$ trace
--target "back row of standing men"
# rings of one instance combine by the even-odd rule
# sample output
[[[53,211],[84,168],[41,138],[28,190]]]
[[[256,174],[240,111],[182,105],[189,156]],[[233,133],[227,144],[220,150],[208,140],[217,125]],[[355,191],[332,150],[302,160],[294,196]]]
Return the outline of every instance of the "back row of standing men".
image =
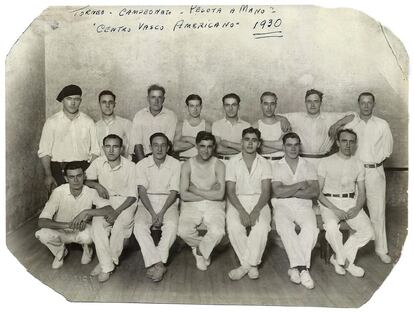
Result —
[[[353,264],[357,249],[371,239],[368,226],[361,210],[366,198],[375,235],[375,250],[383,262],[389,263],[385,226],[385,177],[382,163],[392,153],[392,137],[387,122],[372,115],[376,97],[370,93],[363,93],[358,97],[359,113],[328,113],[320,111],[323,94],[313,88],[305,94],[306,111],[276,115],[277,97],[273,92],[264,92],[260,99],[263,115],[255,125],[256,130],[238,117],[240,98],[235,94],[228,94],[222,98],[225,117],[211,125],[201,117],[202,99],[197,95],[189,95],[186,100],[189,117],[177,125],[175,113],[163,106],[165,89],[155,84],[148,89],[148,107],[138,111],[132,123],[114,114],[116,96],[110,91],[103,91],[98,97],[103,119],[95,124],[91,119],[79,111],[82,92],[78,86],[71,85],[64,88],[56,99],[63,103],[63,110],[48,119],[43,130],[38,153],[46,174],[45,182],[49,191],[68,180],[68,162],[82,161],[85,169],[92,162],[87,172],[88,185],[96,189],[102,197],[111,199],[125,193],[115,191],[122,186],[121,177],[101,180],[96,169],[104,169],[116,155],[114,150],[121,140],[125,157],[132,153],[138,161],[134,186],[138,186],[139,202],[146,209],[136,211],[134,232],[140,244],[149,276],[157,282],[164,273],[168,249],[175,238],[173,217],[178,215],[176,196],[171,190],[181,191],[181,218],[187,223],[180,223],[184,240],[192,246],[198,269],[209,265],[209,255],[224,229],[224,219],[216,218],[209,236],[203,241],[194,235],[196,222],[208,224],[208,212],[221,212],[209,209],[224,197],[224,183],[218,178],[225,175],[227,200],[227,225],[230,240],[242,265],[228,274],[233,279],[238,279],[247,274],[252,278],[258,278],[257,266],[264,248],[259,244],[264,228],[267,237],[270,218],[261,218],[270,196],[270,181],[272,179],[276,226],[284,244],[291,263],[289,274],[293,282],[314,287],[308,271],[310,265],[310,252],[303,258],[299,246],[306,242],[307,249],[311,251],[316,241],[314,227],[307,228],[305,223],[314,220],[301,213],[294,212],[299,208],[312,206],[319,193],[315,193],[315,184],[319,179],[321,210],[327,232],[327,238],[337,255],[330,260],[338,274],[345,274],[344,265],[350,273],[360,276],[364,272]],[[100,265],[94,273],[101,275],[102,281],[108,279],[122,248],[119,243],[114,245],[116,252],[107,252],[107,256],[112,254],[112,261],[102,261],[110,244],[106,243],[108,225],[113,225],[111,239],[129,237],[131,233],[128,227],[114,236],[114,230],[119,214],[102,210],[102,217],[95,217],[91,226],[101,224],[92,231]],[[195,173],[203,156],[214,169],[221,166],[210,162],[213,152],[207,153],[214,146],[217,157],[227,164],[226,174],[215,169],[210,181],[207,172],[200,171],[199,179]],[[173,158],[164,156],[165,166],[170,173],[160,173],[162,168],[157,162],[168,149],[168,141],[173,142],[174,151],[179,152],[181,160],[190,159],[181,170],[181,188],[170,186],[178,184],[180,168]],[[338,220],[347,220],[351,227],[365,232],[357,231],[343,247],[339,237]],[[162,226],[164,239],[156,249],[148,238],[150,225]],[[132,206],[134,192],[129,188],[130,199],[111,204],[113,208],[121,208],[121,212]],[[338,132],[345,125],[356,132],[339,132],[337,139],[338,153],[326,159]],[[96,210],[73,220],[70,226],[79,228],[87,217],[100,213]],[[56,264],[61,266],[65,252],[63,248],[54,252]],[[293,223],[301,225],[299,243],[295,243],[295,234],[291,233]],[[196,215],[190,204],[200,202],[205,204],[196,206],[203,212]],[[196,143],[197,133],[211,130],[214,136],[202,135]],[[101,142],[104,154],[93,162],[102,153],[97,142]],[[292,129],[298,134],[283,136]],[[189,240],[182,229],[192,234]],[[252,229],[247,237],[246,226]],[[264,158],[258,158],[256,151],[260,152]],[[125,173],[136,171],[131,168]],[[86,260],[89,253],[86,247]]]

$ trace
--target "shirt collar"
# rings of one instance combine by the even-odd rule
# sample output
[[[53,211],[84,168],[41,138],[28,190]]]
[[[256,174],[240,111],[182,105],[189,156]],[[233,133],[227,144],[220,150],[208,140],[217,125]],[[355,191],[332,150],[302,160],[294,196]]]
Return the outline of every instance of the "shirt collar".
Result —
[[[72,121],[79,118],[81,114],[81,113],[79,110],[78,113],[73,117],[75,118],[71,119],[64,113],[63,109],[59,112],[61,113],[61,117],[64,118],[69,119],[67,120]]]
[[[230,124],[233,125],[227,118],[228,117],[224,117],[223,121],[224,119],[224,123],[225,122]],[[242,123],[242,119],[241,121],[240,117],[238,117],[235,124],[238,124]]]
[[[110,120],[106,121],[102,118],[101,120],[104,124],[109,125],[115,122],[116,120],[116,116],[114,113],[112,117]]]
[[[150,112],[150,109],[148,105],[145,109],[147,113],[151,115],[153,117],[155,117],[154,118],[163,114],[164,114],[168,113],[166,112],[166,108],[163,106],[160,112],[156,115],[155,116],[151,114],[153,113]]]
[[[104,163],[103,161],[104,166],[106,163],[112,171],[118,170],[119,168],[123,167],[124,163],[124,157],[120,156],[120,164],[113,168],[111,168],[111,167],[108,160],[106,156],[104,158]]]
[[[158,167],[155,162],[152,154],[147,157],[148,159],[148,167]],[[167,154],[166,158],[159,168],[162,168],[167,167],[165,168],[170,168],[170,164],[169,159],[172,158],[168,155]]]
[[[66,194],[71,196],[76,199],[77,198],[81,197],[83,194],[86,186],[84,185],[80,194],[76,197],[72,194],[70,190],[70,186],[69,183],[67,183],[65,184],[66,190]]]

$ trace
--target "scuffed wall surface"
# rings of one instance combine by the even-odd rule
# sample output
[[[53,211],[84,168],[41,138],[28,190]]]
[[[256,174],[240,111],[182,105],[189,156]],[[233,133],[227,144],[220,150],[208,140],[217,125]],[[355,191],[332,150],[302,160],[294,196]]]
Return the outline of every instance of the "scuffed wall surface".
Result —
[[[46,192],[43,186],[43,172],[37,156],[38,143],[43,125],[45,121],[45,77],[44,62],[45,58],[44,51],[43,23],[35,20],[19,39],[8,55],[6,62],[6,184],[6,231],[9,232],[15,229],[37,213],[42,207],[46,199]]]
[[[109,88],[117,94],[118,112],[121,116],[132,118],[137,111],[146,105],[146,88],[153,83],[159,83],[167,88],[166,105],[175,110],[181,119],[185,116],[185,97],[191,93],[199,93],[204,101],[204,116],[212,121],[222,117],[221,98],[227,92],[237,92],[241,97],[241,117],[253,123],[260,116],[259,97],[262,91],[275,90],[279,97],[279,112],[303,111],[305,90],[316,87],[325,93],[323,110],[330,111],[357,110],[357,97],[361,91],[370,90],[377,96],[376,114],[389,122],[395,139],[394,154],[385,166],[408,167],[407,136],[408,130],[407,85],[408,57],[402,44],[383,26],[363,13],[350,9],[326,9],[310,6],[253,7],[265,10],[265,14],[240,12],[240,6],[221,6],[213,12],[213,7],[203,7],[205,13],[186,7],[169,7],[171,15],[125,14],[126,10],[141,9],[143,7],[115,7],[92,8],[76,11],[72,8],[50,8],[44,16],[57,26],[46,35],[46,113],[48,117],[60,109],[60,105],[54,100],[61,87],[70,83],[78,84],[85,90],[81,109],[96,120],[100,117],[97,96],[101,90]],[[229,22],[235,23],[234,28],[218,29],[186,29],[175,26],[181,19],[187,23],[218,22],[222,24]],[[283,37],[275,38],[256,39],[254,33],[281,30]],[[283,21],[279,27],[254,27],[255,23],[270,19]],[[139,25],[163,26],[163,30],[141,30]],[[101,32],[105,27],[116,28],[117,32]],[[229,14],[230,8],[236,8],[235,13]]]

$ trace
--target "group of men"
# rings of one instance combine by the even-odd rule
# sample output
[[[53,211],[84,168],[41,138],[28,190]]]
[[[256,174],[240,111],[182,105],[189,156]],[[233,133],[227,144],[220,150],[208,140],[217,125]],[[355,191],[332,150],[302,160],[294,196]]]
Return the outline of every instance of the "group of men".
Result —
[[[178,234],[191,248],[198,269],[204,271],[210,266],[212,252],[226,233],[241,265],[228,273],[231,280],[238,280],[246,275],[251,279],[260,278],[258,270],[271,227],[272,215],[290,263],[288,274],[291,281],[311,289],[315,287],[310,272],[312,250],[316,244],[319,231],[315,215],[321,213],[327,240],[335,253],[329,259],[337,274],[362,277],[365,271],[354,263],[358,249],[374,238],[376,253],[384,263],[389,263],[385,225],[385,179],[383,161],[391,155],[393,142],[387,122],[373,115],[375,96],[365,91],[358,96],[359,112],[337,113],[321,112],[323,94],[316,89],[307,90],[305,97],[306,112],[276,114],[277,96],[272,92],[263,93],[260,100],[263,115],[253,126],[239,118],[240,97],[232,92],[221,98],[225,117],[211,124],[201,117],[202,101],[200,96],[192,94],[186,98],[188,117],[178,124],[175,112],[164,107],[165,89],[155,84],[148,88],[148,107],[137,112],[132,123],[114,114],[116,96],[109,90],[102,91],[98,98],[103,118],[95,124],[91,118],[79,111],[83,91],[74,84],[63,88],[57,97],[64,109],[47,119],[42,133],[38,153],[45,171],[45,184],[51,195],[39,218],[39,230],[35,235],[54,255],[53,268],[60,268],[67,253],[65,244],[75,242],[83,245],[82,264],[90,263],[92,256],[91,244],[94,243],[99,263],[91,273],[101,282],[107,281],[117,265],[126,240],[133,232],[140,246],[148,276],[155,282],[163,279],[170,249]],[[344,245],[340,226],[344,220],[353,231]],[[161,230],[161,238],[156,245],[151,234],[153,228]],[[201,237],[198,228],[202,223],[208,231]],[[366,202],[370,217],[362,210]]]

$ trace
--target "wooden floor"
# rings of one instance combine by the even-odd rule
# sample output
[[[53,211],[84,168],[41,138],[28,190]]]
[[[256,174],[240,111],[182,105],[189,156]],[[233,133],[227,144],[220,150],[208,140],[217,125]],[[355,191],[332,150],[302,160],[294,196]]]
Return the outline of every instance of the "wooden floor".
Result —
[[[80,265],[82,251],[78,245],[70,245],[70,251],[62,268],[58,270],[50,269],[53,258],[48,249],[35,239],[36,221],[32,220],[7,237],[7,246],[32,275],[71,301],[166,303],[231,304],[341,307],[358,307],[367,302],[389,274],[394,266],[384,264],[375,256],[373,241],[359,251],[356,263],[367,270],[364,278],[355,278],[349,275],[338,276],[331,265],[325,263],[319,256],[318,247],[314,251],[311,274],[315,282],[315,289],[309,290],[291,283],[287,275],[288,261],[284,250],[275,245],[273,240],[274,230],[269,235],[269,243],[264,255],[260,272],[260,279],[253,281],[246,277],[236,282],[230,281],[227,275],[228,271],[239,265],[230,245],[221,249],[213,254],[212,263],[206,273],[196,269],[194,259],[188,246],[181,249],[179,241],[173,247],[167,272],[163,281],[155,283],[146,278],[142,256],[134,237],[131,241],[121,257],[121,264],[111,276],[110,280],[103,284],[88,275],[97,263],[96,256],[89,265]],[[389,208],[387,220],[390,253],[396,263],[398,259],[407,233],[407,208]]]

